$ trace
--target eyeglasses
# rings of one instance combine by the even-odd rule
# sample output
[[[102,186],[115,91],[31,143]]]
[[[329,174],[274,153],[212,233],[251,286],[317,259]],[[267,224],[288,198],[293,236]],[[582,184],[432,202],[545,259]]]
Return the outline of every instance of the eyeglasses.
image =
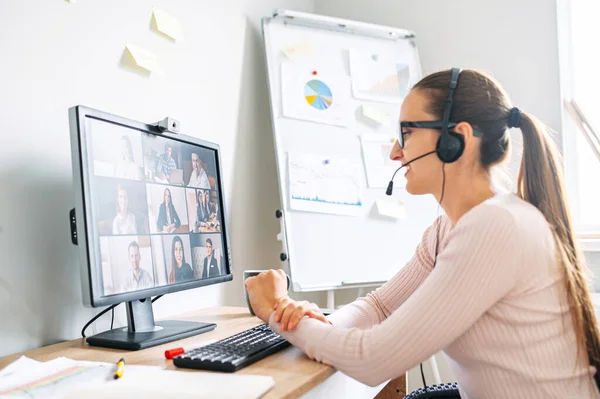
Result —
[[[409,133],[402,132],[404,128],[416,128],[437,129],[441,130],[443,126],[441,121],[424,121],[410,122],[406,121],[404,122],[400,122],[400,126],[399,139],[398,143],[400,148],[404,148],[404,136]],[[473,132],[474,136],[480,137],[484,134],[479,130],[473,127]],[[447,129],[449,130],[457,126],[459,124],[455,122],[449,122],[447,125]]]

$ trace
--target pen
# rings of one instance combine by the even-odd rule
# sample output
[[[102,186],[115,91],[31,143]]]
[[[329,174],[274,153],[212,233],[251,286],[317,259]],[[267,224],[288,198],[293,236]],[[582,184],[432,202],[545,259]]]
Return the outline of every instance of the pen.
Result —
[[[198,346],[188,347],[190,346],[181,347],[170,349],[165,351],[165,357],[168,359],[172,359],[177,356],[182,354],[211,344],[217,341],[218,340],[214,339],[206,342]]]
[[[124,370],[125,361],[124,358],[121,358],[117,363],[117,368],[114,375],[114,379],[118,379],[122,377]]]

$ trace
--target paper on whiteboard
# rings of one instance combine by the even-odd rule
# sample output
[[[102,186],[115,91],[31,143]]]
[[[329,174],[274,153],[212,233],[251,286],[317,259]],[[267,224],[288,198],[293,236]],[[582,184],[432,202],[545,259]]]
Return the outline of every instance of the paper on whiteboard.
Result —
[[[305,64],[301,65],[287,63],[283,63],[281,70],[282,99],[283,115],[286,117],[339,126],[347,126],[351,118],[348,101],[350,97],[350,83],[348,78],[342,74],[327,72],[322,68],[309,67]]]
[[[294,61],[305,57],[313,55],[314,51],[312,44],[306,40],[299,40],[288,45],[283,48],[282,47],[282,51],[289,59]]]
[[[393,103],[401,103],[408,92],[410,81],[410,71],[409,66],[401,61],[385,58],[379,55],[353,49],[349,49],[349,59],[352,84],[352,92],[354,97],[369,100]]]
[[[375,106],[367,104],[363,104],[361,108],[362,108],[362,114],[367,118],[381,125],[386,127],[390,125],[390,115],[385,109]]]
[[[393,174],[400,165],[400,163],[390,159],[390,153],[395,142],[395,137],[386,135],[374,134],[365,134],[361,136],[361,142],[367,182],[369,188],[386,188]],[[403,188],[406,184],[406,179],[400,170],[394,180],[394,188]]]
[[[394,199],[380,198],[375,201],[375,202],[379,215],[395,219],[405,218],[405,211],[403,203]]]
[[[355,216],[361,212],[363,203],[363,196],[359,163],[354,160],[339,158],[327,158],[311,154],[288,154],[289,187],[290,195],[290,208],[296,210]]]

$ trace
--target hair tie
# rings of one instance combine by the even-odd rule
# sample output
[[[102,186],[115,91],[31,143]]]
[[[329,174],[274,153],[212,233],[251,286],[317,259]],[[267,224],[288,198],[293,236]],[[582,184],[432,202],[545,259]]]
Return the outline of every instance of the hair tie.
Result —
[[[510,111],[510,113],[508,119],[507,124],[509,128],[520,128],[521,122],[521,114],[522,114],[521,110],[517,107],[513,107]]]

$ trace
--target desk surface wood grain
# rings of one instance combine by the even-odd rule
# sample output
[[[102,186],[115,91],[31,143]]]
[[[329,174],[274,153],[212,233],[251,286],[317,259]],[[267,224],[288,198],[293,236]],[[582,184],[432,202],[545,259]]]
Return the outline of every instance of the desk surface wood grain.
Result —
[[[138,351],[127,351],[89,346],[83,338],[64,342],[0,358],[0,369],[17,359],[22,355],[41,361],[47,361],[62,356],[77,360],[117,362],[121,357],[125,358],[127,364],[152,365],[165,365],[167,369],[175,369],[187,372],[207,372],[194,370],[175,368],[171,360],[164,359],[164,350],[179,346],[191,346],[200,345],[209,340],[224,338],[257,325],[262,324],[261,320],[250,315],[246,307],[212,307],[171,317],[168,319],[210,322],[216,323],[217,327],[212,331],[185,339]],[[271,375],[275,381],[275,386],[262,398],[266,399],[281,398],[297,398],[319,384],[336,371],[331,367],[311,360],[299,350],[293,347],[289,347],[279,352],[240,370],[237,374]]]

